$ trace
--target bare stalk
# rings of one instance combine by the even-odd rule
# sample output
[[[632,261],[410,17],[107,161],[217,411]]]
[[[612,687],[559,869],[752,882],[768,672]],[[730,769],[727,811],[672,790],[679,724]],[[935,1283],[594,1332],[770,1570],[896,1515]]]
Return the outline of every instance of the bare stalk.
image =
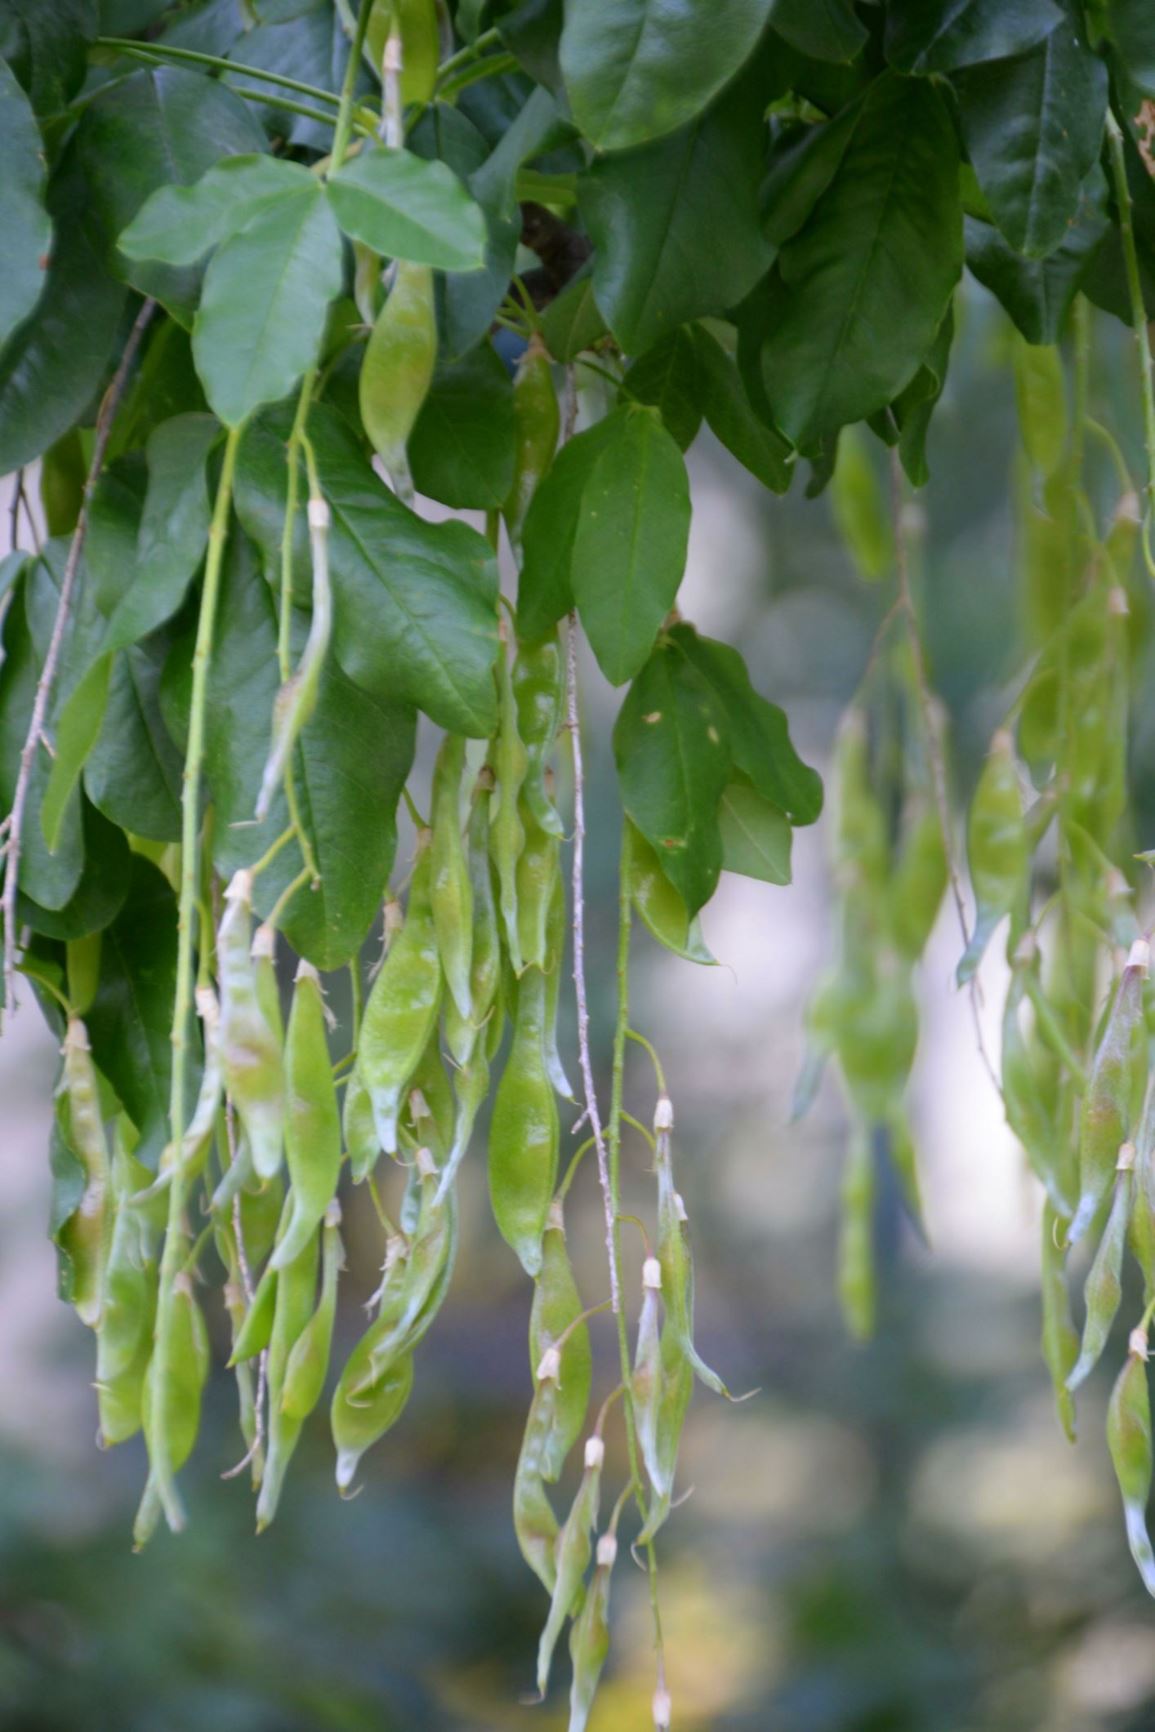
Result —
[[[48,712],[86,536],[92,499],[102,470],[114,419],[138,350],[157,303],[147,298],[138,313],[116,370],[102,400],[97,417],[92,457],[84,485],[80,510],[65,565],[50,641],[36,690],[32,712],[20,759],[6,836],[4,885],[2,902],[4,954],[4,1008],[9,1012],[15,1009],[16,954],[18,939],[16,919],[23,823],[35,757],[44,736]]]

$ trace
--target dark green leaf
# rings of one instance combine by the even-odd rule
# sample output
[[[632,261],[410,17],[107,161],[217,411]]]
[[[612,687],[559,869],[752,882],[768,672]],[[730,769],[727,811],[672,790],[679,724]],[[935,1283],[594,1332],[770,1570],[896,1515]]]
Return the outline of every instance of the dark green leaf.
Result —
[[[88,45],[96,35],[98,26],[96,0],[0,0],[0,38],[4,54],[39,115],[54,115],[64,108],[84,81]]]
[[[876,81],[858,108],[855,128],[836,175],[805,226],[782,250],[778,289],[761,358],[765,384],[778,424],[802,448],[884,406],[906,386],[935,337],[962,265],[961,220],[954,127],[940,94],[930,85],[886,74]]]
[[[127,897],[131,864],[129,848],[123,832],[105,819],[91,803],[82,799],[81,806],[84,852],[83,870],[75,891],[61,909],[45,910],[20,892],[17,916],[35,932],[59,940],[71,940],[101,931],[117,916]]]
[[[660,137],[690,122],[733,77],[754,50],[771,9],[771,0],[568,0],[559,58],[574,117],[583,132],[598,149],[617,151]]]
[[[67,818],[73,794],[88,756],[100,731],[107,705],[110,667],[109,659],[102,655],[77,684],[59,714],[53,743],[54,753],[41,804],[41,827],[48,849],[53,852],[59,844],[62,828]]]
[[[724,869],[772,884],[785,885],[791,883],[791,860],[792,830],[789,822],[780,810],[758,793],[750,780],[739,772],[731,778],[721,797],[718,815],[722,841]]]
[[[302,165],[265,155],[234,155],[210,168],[192,185],[164,185],[145,202],[119,238],[119,250],[130,259],[163,261],[174,266],[189,266],[229,236],[239,231],[270,204],[307,189],[314,180]]]
[[[654,411],[626,407],[609,416],[601,449],[585,484],[573,544],[571,576],[574,597],[593,651],[605,676],[617,686],[638,674],[676,597],[684,569],[690,522],[689,483],[682,454]]]
[[[504,504],[512,484],[515,456],[512,384],[506,368],[487,339],[459,361],[438,368],[409,440],[408,455],[414,483],[419,492],[454,508],[498,509]]]
[[[328,182],[329,198],[342,229],[383,257],[404,259],[449,271],[470,271],[484,266],[487,228],[483,211],[444,162],[426,160],[408,151],[380,148],[366,150],[343,166]]]
[[[274,7],[263,3],[246,9],[234,2],[227,10],[232,42],[209,51],[225,52],[243,64],[274,72],[334,92],[341,90],[349,53],[349,37],[340,11],[327,0],[296,0]],[[312,149],[328,152],[333,140],[333,124],[315,121],[276,106],[276,92],[264,81],[238,73],[228,75],[235,88],[258,92],[262,100],[257,110],[271,136]],[[356,75],[358,92],[367,92],[371,85],[366,68],[361,67]],[[261,20],[250,28],[255,14]]]
[[[557,361],[570,362],[582,351],[593,347],[606,333],[606,325],[594,296],[592,266],[587,264],[546,309],[542,322],[542,331],[549,352]]]
[[[1146,96],[1155,98],[1155,13],[1147,0],[1106,0],[1106,12],[1109,29],[1129,76]]]
[[[788,129],[775,140],[760,196],[764,232],[777,247],[785,244],[807,220],[839,168],[843,156],[857,124],[858,112],[853,104],[828,121]]]
[[[614,729],[614,749],[625,812],[656,851],[662,869],[681,895],[692,917],[713,894],[722,864],[722,847],[717,814],[718,803],[729,776],[731,756],[723,718],[709,688],[684,656],[668,641],[658,646],[628,692]]]
[[[953,308],[949,309],[929,353],[910,383],[891,407],[898,434],[897,444],[902,465],[912,484],[923,487],[930,478],[924,449],[932,414],[944,387],[954,331]]]
[[[1058,342],[1076,292],[1109,227],[1104,174],[1097,168],[1084,187],[1077,215],[1062,245],[1045,260],[1026,260],[1012,250],[996,228],[968,216],[965,223],[967,265],[975,277],[996,296],[1028,342],[1050,345]]]
[[[957,82],[966,148],[994,219],[1013,249],[1034,259],[1046,257],[1064,241],[1079,203],[1082,183],[1097,161],[1102,139],[1108,81],[1106,65],[1087,49],[1073,20],[1066,20],[1035,49],[1014,59],[993,62],[964,72]]]
[[[110,651],[135,642],[160,626],[178,610],[191,580],[205,555],[211,511],[206,471],[207,457],[220,436],[219,424],[209,415],[190,414],[175,417],[154,428],[147,442],[148,486],[124,586],[110,617],[105,648]]]
[[[773,259],[773,250],[761,231],[758,198],[762,167],[762,94],[752,81],[744,80],[706,115],[661,142],[597,161],[579,186],[579,206],[595,245],[594,290],[599,307],[625,351],[640,356],[668,332],[699,315],[718,313],[743,298]]]
[[[801,761],[792,744],[785,712],[755,691],[741,654],[729,645],[699,635],[693,627],[683,621],[669,632],[669,644],[684,658],[707,688],[724,720],[736,769],[747,775],[758,792],[798,826],[811,824],[819,817],[824,799],[821,778]]]
[[[119,254],[113,243],[152,194],[171,183],[193,184],[220,159],[261,150],[264,137],[245,103],[217,81],[180,68],[144,68],[99,94],[86,110],[77,133],[77,150],[90,186],[94,212],[108,238],[110,267],[133,287],[158,299],[186,325],[192,317],[199,287],[199,274]]]
[[[55,236],[44,289],[31,315],[12,335],[0,356],[0,474],[16,470],[46,450],[85,412],[100,386],[116,339],[125,298],[125,288],[110,275],[104,263],[104,238],[89,227],[89,190],[73,145],[67,150],[51,182],[47,202]]]
[[[775,31],[799,51],[818,60],[848,62],[855,59],[867,40],[867,31],[855,13],[852,0],[774,0],[771,10],[771,23]]]
[[[338,968],[356,954],[380,908],[396,845],[396,806],[413,758],[416,718],[409,707],[375,698],[355,687],[331,660],[323,671],[317,706],[295,754],[295,781],[302,814],[321,873],[320,887],[301,889],[287,907],[281,926],[296,950],[321,970]],[[224,876],[256,857],[285,827],[288,813],[279,794],[264,826],[251,824],[268,748],[277,681],[275,616],[271,595],[239,538],[230,551],[222,592],[206,739],[206,764],[215,813],[214,860]],[[295,847],[285,849],[257,883],[257,905],[264,914],[299,869],[301,861]]]
[[[96,998],[85,1019],[95,1063],[108,1079],[140,1134],[136,1157],[153,1171],[166,1141],[172,1054],[171,1041],[177,946],[177,911],[175,895],[163,874],[141,855],[132,855],[127,902],[103,934],[100,979]],[[186,1102],[195,1096],[195,1075],[186,1084]]]
[[[45,284],[45,265],[52,237],[51,225],[43,203],[44,163],[40,134],[27,99],[6,63],[0,60],[0,156],[5,168],[0,183],[0,233],[4,234],[5,260],[0,279],[0,347],[34,307]]]
[[[410,512],[379,479],[350,431],[329,411],[316,409],[309,420],[323,491],[331,509],[330,554],[334,592],[334,653],[350,679],[381,702],[406,701],[423,709],[440,725],[486,739],[497,721],[493,670],[497,649],[497,570],[493,554],[481,536],[461,522],[429,524]],[[260,545],[270,569],[278,570],[286,470],[283,441],[267,428],[257,427],[245,438],[238,470],[237,503],[242,520]]]
[[[585,430],[562,446],[533,497],[523,530],[522,543],[523,560],[518,587],[518,635],[532,642],[546,635],[575,604],[571,573],[574,541],[579,524],[586,485],[613,429],[611,416]]]
[[[664,339],[629,368],[625,382],[634,399],[659,410],[663,423],[683,451],[691,445],[700,427],[702,416],[702,397],[694,329],[682,327]]]
[[[1062,22],[1062,13],[1053,0],[889,0],[886,16],[886,53],[890,64],[902,72],[924,74],[948,72],[985,61],[996,60],[1026,52]]]
[[[755,412],[735,363],[713,336],[701,326],[696,331],[699,368],[699,382],[705,416],[713,434],[738,462],[774,492],[785,493],[789,487],[792,474],[793,453],[787,441],[774,427],[766,425]]]
[[[102,731],[84,769],[85,788],[90,799],[108,818],[132,834],[163,842],[178,841],[181,833],[180,810],[183,761],[161,717],[159,685],[168,643],[155,641],[122,649],[112,659],[112,673]]]
[[[526,0],[500,18],[498,24],[504,44],[534,81],[557,96],[561,93],[560,42],[564,15],[563,0]]]
[[[267,205],[241,232],[224,241],[209,265],[194,328],[193,353],[212,410],[228,427],[238,426],[259,407],[282,399],[319,356],[329,304],[342,287],[342,261],[339,231],[320,184]]]

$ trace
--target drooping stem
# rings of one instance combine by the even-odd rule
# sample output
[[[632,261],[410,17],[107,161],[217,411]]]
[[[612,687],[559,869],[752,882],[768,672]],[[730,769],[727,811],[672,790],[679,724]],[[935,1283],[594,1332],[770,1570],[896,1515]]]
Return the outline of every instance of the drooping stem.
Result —
[[[584,907],[584,843],[585,839],[584,774],[577,687],[577,618],[571,614],[567,630],[566,725],[571,739],[574,773],[574,826],[571,878],[573,943],[574,947],[573,964],[578,1030],[579,1056],[585,1110],[594,1140],[603,1201],[612,1308],[624,1330],[621,1291],[616,1211],[606,1140],[603,1130],[593,1074],[589,1036],[589,1017],[585,970]]]
[[[361,0],[342,87],[329,173],[335,173],[341,166],[348,148],[352,129],[356,82],[361,63],[363,47],[374,0]]]
[[[192,994],[194,929],[196,922],[201,788],[209,673],[236,461],[242,429],[233,427],[228,433],[210,530],[192,666],[192,683],[182,796],[181,870],[178,919],[178,949],[171,1038],[172,1052],[169,1128],[172,1149],[179,1151],[185,1128],[188,1028]],[[177,1161],[173,1169],[164,1246],[160,1267],[154,1339],[154,1362],[150,1369],[153,1393],[149,1446],[155,1486],[171,1529],[183,1527],[183,1508],[175,1486],[166,1424],[168,1404],[163,1394],[172,1375],[173,1333],[175,1318],[176,1280],[181,1268],[185,1226],[186,1176],[183,1162]]]
[[[613,1214],[614,1262],[620,1265],[621,1192],[621,1128],[623,1123],[625,1051],[629,1030],[629,960],[632,915],[628,876],[627,841],[624,833],[619,869],[618,906],[618,936],[616,960],[617,1004],[613,1049],[610,1117],[608,1126],[609,1182]],[[648,1514],[638,1445],[627,1322],[624,1310],[618,1307],[616,1317],[628,1457],[635,1499],[644,1526]],[[656,1552],[652,1538],[645,1545],[659,1689],[664,1690],[665,1682],[663,1637],[658,1593]]]
[[[1123,134],[1114,114],[1107,112],[1107,132],[1133,332],[1140,358],[1140,381],[1147,466],[1147,508],[1144,514],[1144,549],[1149,571],[1155,577],[1155,569],[1150,548],[1151,521],[1155,513],[1155,384],[1152,377],[1152,355],[1134,227],[1131,196],[1127,176]]]
[[[97,416],[92,456],[83,486],[80,509],[65,565],[49,644],[36,689],[28,730],[21,752],[4,847],[5,866],[3,895],[4,1009],[14,1010],[17,935],[17,904],[23,823],[34,763],[42,742],[88,528],[91,505],[102,470],[115,416],[143,336],[157,304],[147,298],[140,308],[116,370],[102,400]]]
[[[293,543],[299,495],[299,459],[303,447],[307,448],[306,429],[308,413],[318,373],[314,368],[309,370],[303,379],[286,453],[287,468],[285,516],[282,531],[281,556],[281,584],[278,629],[278,662],[280,683],[283,688],[291,676],[291,646]],[[317,882],[320,875],[312,845],[301,818],[293,768],[293,755],[290,751],[285,764],[283,784],[291,829],[297,838],[304,864],[312,881]]]
[[[249,77],[336,106],[340,100],[333,92],[295,79],[289,76],[203,52],[157,42],[141,42],[131,39],[101,36],[96,39],[96,47],[115,49],[130,55],[199,66],[237,76]]]

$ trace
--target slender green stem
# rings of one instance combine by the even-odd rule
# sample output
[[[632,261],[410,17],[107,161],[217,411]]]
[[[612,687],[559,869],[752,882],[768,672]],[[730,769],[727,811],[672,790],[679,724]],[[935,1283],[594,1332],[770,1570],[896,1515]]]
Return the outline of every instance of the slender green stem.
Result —
[[[285,886],[270,912],[266,923],[276,928],[279,920],[285,909],[296,893],[307,884],[316,881],[314,874],[308,865],[305,865],[292,881]]]
[[[299,453],[304,446],[311,467],[311,451],[307,447],[306,422],[316,380],[316,367],[306,374],[302,384],[287,449],[286,511],[282,531],[281,556],[281,586],[278,631],[278,659],[280,680],[283,687],[291,676],[291,626],[292,610],[293,542],[299,495]],[[313,848],[301,817],[290,752],[286,760],[283,782],[291,829],[296,835],[305,867],[314,883],[320,879],[320,873]]]
[[[201,785],[209,671],[236,461],[242,429],[233,427],[228,434],[210,529],[192,668],[192,686],[182,794],[182,827],[177,960],[171,1042],[173,1053],[169,1117],[171,1147],[179,1152],[185,1130],[188,1030],[192,999],[194,928],[196,924]],[[164,1393],[172,1375],[175,1283],[183,1265],[186,1188],[184,1166],[179,1160],[173,1169],[163,1253],[160,1266],[154,1340],[152,1423],[148,1440],[155,1486],[171,1528],[183,1527],[183,1508],[175,1486],[166,1422],[168,1405]]]
[[[649,1056],[654,1069],[659,1091],[662,1095],[668,1095],[668,1090],[664,1070],[659,1057],[653,1045],[647,1038],[637,1031],[627,1028],[625,1037],[643,1048]]]
[[[445,60],[438,71],[436,84],[439,92],[444,81],[460,69],[487,52],[501,42],[500,28],[492,27],[479,35],[473,42]]]
[[[333,115],[287,98],[238,86],[233,88],[234,94],[249,102],[275,108],[279,111],[293,114],[320,124],[332,127],[335,123]],[[372,128],[357,122],[360,131],[366,136],[372,136]]]
[[[342,165],[349,144],[352,128],[356,81],[360,67],[364,41],[374,0],[361,0],[342,87],[329,173],[336,173]]]
[[[251,876],[255,880],[274,860],[295,834],[294,826],[290,824],[273,842],[261,857],[250,869]]]
[[[1131,198],[1127,177],[1123,135],[1115,116],[1108,111],[1107,132],[1130,306],[1132,327],[1140,358],[1142,403],[1147,467],[1147,509],[1145,513],[1144,549],[1149,570],[1155,576],[1148,538],[1152,516],[1155,511],[1155,384],[1152,377],[1152,356],[1134,228]]]
[[[476,82],[517,69],[518,63],[513,55],[502,52],[474,63],[439,85],[436,94],[439,99],[448,100]]]
[[[208,53],[152,42],[145,43],[117,37],[97,37],[95,46],[114,49],[137,56],[203,66],[219,71],[251,78],[280,87],[334,106],[341,100],[333,93],[321,87],[311,85],[288,76]]]
[[[614,1217],[613,1234],[617,1267],[621,1264],[621,1133],[623,1123],[625,1050],[629,1029],[629,996],[628,977],[632,911],[629,887],[626,834],[623,830],[622,850],[619,870],[617,972],[617,1014],[614,1034],[611,1097],[608,1131],[609,1185]],[[631,1377],[632,1373],[625,1307],[621,1306],[616,1315],[628,1457],[638,1509],[644,1525],[648,1516],[641,1472]],[[652,1539],[645,1546],[659,1679],[664,1676],[663,1641],[657,1581],[657,1559]]]
[[[359,958],[355,956],[348,966],[349,970],[351,1001],[352,1049],[350,1056],[355,1058],[358,1046],[363,1004],[362,985]]]

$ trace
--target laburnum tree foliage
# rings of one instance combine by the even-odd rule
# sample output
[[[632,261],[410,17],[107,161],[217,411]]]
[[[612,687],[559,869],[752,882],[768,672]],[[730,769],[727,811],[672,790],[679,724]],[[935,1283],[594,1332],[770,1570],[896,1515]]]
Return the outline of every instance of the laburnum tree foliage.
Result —
[[[1155,309],[1155,9],[1141,0],[310,0],[0,0],[0,472],[13,476],[12,548],[0,566],[5,999],[24,976],[64,1046],[51,1155],[62,1292],[97,1331],[102,1425],[110,1442],[144,1428],[151,1468],[137,1536],[184,1519],[174,1477],[195,1439],[208,1304],[191,1274],[223,1268],[252,1470],[268,1519],[302,1418],[326,1385],[341,1188],[401,1169],[377,1316],[333,1396],[339,1484],[405,1405],[415,1347],[448,1288],[456,1233],[452,1182],[493,1075],[489,1162],[496,1222],[536,1283],[533,1400],[515,1507],[519,1540],[553,1598],[547,1648],[573,1613],[576,1726],[597,1673],[613,1546],[592,1551],[602,1430],[618,1398],[646,1546],[670,1507],[677,1436],[694,1376],[722,1388],[693,1348],[685,1215],[670,1169],[671,1106],[659,1081],[657,1223],[634,1348],[620,1266],[623,1003],[612,1100],[600,1110],[588,1061],[579,858],[566,904],[562,840],[582,831],[577,639],[622,696],[613,742],[624,824],[622,911],[693,962],[709,963],[696,922],[724,870],[788,884],[792,828],[819,817],[823,788],[735,647],[706,638],[677,610],[692,508],[685,456],[702,426],[771,493],[827,489],[867,576],[898,570],[896,602],[835,754],[839,957],[812,1004],[805,1097],[826,1057],[838,1065],[852,1119],[840,1282],[851,1323],[870,1325],[874,1167],[890,1160],[917,1215],[917,1168],[902,1102],[918,1029],[911,979],[953,863],[947,760],[904,558],[902,498],[929,482],[928,434],[950,365],[956,291],[969,270],[1011,322],[1022,433],[1017,503],[1032,660],[995,741],[968,820],[974,919],[960,894],[964,984],[1005,918],[1011,969],[999,1082],[1044,1193],[1044,1344],[1064,1416],[1117,1311],[1125,1244],[1155,1280],[1154,1128],[1144,1115],[1144,957],[1126,793],[1127,677],[1150,550],[1155,421],[1145,320]],[[554,1085],[566,1086],[552,1037],[571,965],[579,978],[577,1084],[602,1184],[621,1381],[588,1440],[578,1501],[561,1528],[546,1493],[587,1421],[590,1335],[564,1258]],[[1087,402],[1097,320],[1130,326],[1150,472],[1138,484]],[[1108,1427],[1137,1562],[1155,1580],[1142,1517],[1151,1474],[1142,1314]],[[317,1065],[315,975],[353,970],[353,1020]],[[420,715],[445,733],[427,815],[408,786]],[[1082,1342],[1067,1309],[1067,1252],[1096,1242]],[[899,510],[892,524],[872,492],[871,440],[889,449]],[[1118,462],[1116,499],[1083,482],[1091,440]],[[903,712],[902,776],[878,742],[879,709]],[[272,958],[303,963],[285,1029]],[[366,946],[384,910],[388,960],[375,977]],[[417,823],[417,857],[396,843],[406,806]],[[500,594],[502,536],[517,580]]]

